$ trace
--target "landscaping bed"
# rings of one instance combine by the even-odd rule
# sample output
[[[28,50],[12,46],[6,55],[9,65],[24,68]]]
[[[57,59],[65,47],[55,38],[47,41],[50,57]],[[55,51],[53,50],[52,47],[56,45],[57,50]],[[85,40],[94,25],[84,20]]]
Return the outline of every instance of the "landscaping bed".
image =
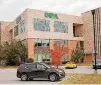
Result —
[[[101,84],[101,74],[70,74],[66,75],[71,77],[67,79],[60,82],[59,84]]]

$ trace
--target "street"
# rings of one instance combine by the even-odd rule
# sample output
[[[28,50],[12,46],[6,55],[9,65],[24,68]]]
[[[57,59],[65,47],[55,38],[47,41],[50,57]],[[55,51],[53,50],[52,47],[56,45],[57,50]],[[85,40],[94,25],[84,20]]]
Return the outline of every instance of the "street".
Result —
[[[39,84],[50,85],[54,85],[58,83],[58,81],[56,82],[52,82],[48,80],[41,80],[43,79],[40,80],[36,79],[32,81],[22,81],[18,78],[16,76],[16,71],[18,70],[14,69],[1,69],[0,67],[0,84],[30,84],[28,83],[33,84]],[[60,81],[61,81],[61,80],[60,79]]]
[[[7,69],[3,68],[5,69],[1,68],[0,69],[0,84],[30,84],[28,83],[33,84],[39,84],[50,85],[48,84],[53,85],[57,84],[62,80],[55,82],[51,82],[48,80],[41,80],[43,79],[39,80],[37,79],[36,81],[36,79],[32,81],[22,81],[18,78],[16,76],[16,71],[18,71],[14,68],[15,69]],[[93,74],[94,72],[94,68],[93,70],[91,66],[78,66],[77,68],[73,69],[65,69],[65,72],[68,73],[74,73],[87,74]],[[98,74],[101,74],[101,69],[96,70],[98,71]],[[68,76],[66,76],[65,79],[68,79]],[[64,69],[64,67],[59,67],[62,68]]]

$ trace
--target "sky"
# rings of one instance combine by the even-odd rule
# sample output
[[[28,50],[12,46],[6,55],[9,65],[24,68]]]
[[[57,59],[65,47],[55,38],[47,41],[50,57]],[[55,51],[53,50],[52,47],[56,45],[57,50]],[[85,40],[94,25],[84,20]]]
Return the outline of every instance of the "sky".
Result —
[[[101,7],[101,0],[0,0],[0,21],[12,21],[19,15],[27,8],[36,9],[38,10],[49,11],[57,13],[59,13],[73,15],[80,16],[81,14],[82,13],[90,10],[93,9],[100,7]]]

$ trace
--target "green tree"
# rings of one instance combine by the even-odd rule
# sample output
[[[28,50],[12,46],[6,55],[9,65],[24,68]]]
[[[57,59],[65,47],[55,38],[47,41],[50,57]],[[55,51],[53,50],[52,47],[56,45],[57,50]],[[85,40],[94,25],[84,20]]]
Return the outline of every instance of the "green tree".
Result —
[[[85,52],[81,49],[79,49],[72,52],[72,58],[73,62],[78,63],[81,58],[83,57],[84,53]]]
[[[0,59],[2,60],[6,60],[6,64],[9,65],[16,65],[18,60],[19,60],[20,57],[21,61],[24,61],[26,53],[26,49],[25,45],[22,44],[20,40],[11,40],[13,41],[6,42],[1,45],[0,54]]]
[[[71,54],[72,58],[72,61],[76,63],[78,63],[81,58],[83,58],[84,52],[84,51],[79,45],[79,43],[77,43],[76,49],[72,51],[72,56]]]

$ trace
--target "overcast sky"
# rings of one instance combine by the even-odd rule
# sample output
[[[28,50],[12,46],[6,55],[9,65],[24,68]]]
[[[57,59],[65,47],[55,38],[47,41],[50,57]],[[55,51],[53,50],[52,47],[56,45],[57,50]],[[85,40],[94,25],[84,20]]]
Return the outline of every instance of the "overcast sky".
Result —
[[[84,12],[98,7],[101,7],[101,0],[0,0],[0,21],[10,21],[14,20],[17,16],[27,8],[37,9],[41,10],[50,11],[57,13],[69,14],[70,16],[70,14],[73,15],[79,15]]]

